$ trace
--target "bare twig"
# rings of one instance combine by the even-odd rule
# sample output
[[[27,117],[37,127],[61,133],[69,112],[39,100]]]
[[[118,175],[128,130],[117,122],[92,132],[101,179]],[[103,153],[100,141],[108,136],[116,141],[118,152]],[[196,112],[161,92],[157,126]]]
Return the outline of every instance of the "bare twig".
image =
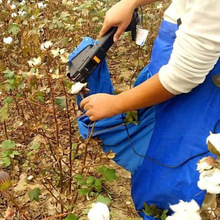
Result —
[[[66,102],[66,112],[68,120],[68,124],[69,138],[69,151],[70,149],[69,156],[69,176],[72,177],[72,129],[70,119],[69,107],[67,95],[64,83],[64,81],[62,81],[63,88]],[[69,193],[71,193],[71,189],[72,181],[70,180],[72,180],[70,177],[69,184]]]
[[[54,215],[40,220],[49,220],[62,217],[66,216],[70,214],[72,214],[72,212],[67,212],[69,213],[64,213],[56,215]]]
[[[50,69],[49,68],[51,63],[51,59],[50,61],[49,59],[47,69],[47,74],[48,84],[50,89],[51,99],[52,103],[53,115],[55,126],[55,133],[57,149],[59,148],[59,130],[57,117],[55,107],[55,101],[54,91],[52,85],[51,77],[49,73]],[[63,191],[63,176],[62,161],[61,163],[62,157],[61,159],[59,155],[55,156],[57,157],[59,166],[60,176],[60,192],[62,195]],[[63,212],[63,206],[61,203],[61,212]],[[47,54],[48,59],[50,58],[49,53],[48,51]]]
[[[8,140],[9,139],[8,136],[6,123],[4,120],[3,125],[4,131],[6,139]]]
[[[45,109],[46,110],[48,110],[46,111],[52,113],[53,111],[54,110],[48,107],[49,106],[44,106],[41,104],[30,100],[22,97],[18,97],[15,95],[13,95],[5,93],[8,97],[11,97],[15,99],[15,100],[19,99],[17,100],[22,100],[22,101],[31,103]],[[17,105],[17,110],[19,114],[19,110]]]
[[[7,198],[15,205],[18,210],[22,215],[24,218],[24,219],[29,220],[29,219],[25,213],[18,204],[12,196],[6,192],[0,191],[1,194],[2,192],[2,196],[3,195]]]
[[[43,181],[42,184],[48,191],[55,200],[59,203],[60,203],[60,205],[66,209],[67,210],[68,210],[63,203],[61,197],[60,198],[60,199],[57,198],[50,189],[50,188],[47,187],[45,183],[44,185]]]
[[[89,143],[93,135],[93,133],[95,126],[96,122],[94,122],[92,126],[92,128],[90,134],[87,139],[85,147],[83,162],[82,168],[80,172],[81,176],[82,175],[84,170],[87,156],[87,151]],[[78,192],[77,192],[75,197],[73,201],[73,204],[75,204],[77,200],[78,196]]]

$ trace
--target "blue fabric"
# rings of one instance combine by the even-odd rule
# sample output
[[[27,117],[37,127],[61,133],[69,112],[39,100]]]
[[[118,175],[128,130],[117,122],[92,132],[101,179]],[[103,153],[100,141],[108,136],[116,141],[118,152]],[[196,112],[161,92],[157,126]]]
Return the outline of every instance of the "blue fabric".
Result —
[[[115,161],[124,167],[132,173],[132,196],[136,207],[143,219],[150,220],[155,219],[149,216],[145,216],[142,212],[144,201],[148,204],[156,204],[159,208],[166,209],[172,204],[178,203],[180,199],[187,201],[194,199],[201,205],[204,198],[205,192],[200,190],[197,186],[197,182],[199,178],[199,172],[196,171],[196,163],[204,156],[210,155],[207,151],[206,138],[213,129],[215,124],[220,117],[220,89],[215,86],[212,81],[212,76],[220,73],[220,60],[206,78],[205,82],[194,89],[190,93],[177,96],[161,104],[156,105],[149,108],[145,108],[138,111],[140,124],[138,125],[131,124],[127,125],[132,144],[129,142],[127,133],[124,125],[119,126],[123,121],[124,116],[118,115],[107,119],[101,120],[96,123],[94,136],[96,136],[103,141],[103,148],[106,153],[110,150],[116,153]],[[135,86],[143,82],[158,72],[161,66],[165,65],[169,60],[175,38],[175,33],[178,28],[176,25],[163,20],[156,40],[155,40],[150,63],[145,67],[136,80]],[[112,94],[113,90],[105,60],[101,65],[94,71],[88,79],[88,84],[91,89],[90,94],[100,92],[104,92]],[[87,137],[88,131],[92,126],[88,117],[83,116],[78,119],[79,130],[83,138]],[[75,55],[89,43],[95,42],[91,39],[82,42],[76,52],[74,50]],[[146,156],[144,158],[137,155],[136,153]],[[70,60],[74,57],[70,54]],[[135,149],[135,153],[132,145]]]
[[[126,125],[129,131],[129,135],[131,139],[135,144],[135,149],[132,149],[130,144],[125,126],[123,124],[125,115],[117,115],[111,118],[108,118],[103,120],[97,121],[94,130],[94,137],[97,136],[101,140],[103,140],[102,145],[103,150],[107,153],[111,150],[113,152],[117,154],[114,159],[118,164],[122,166],[133,174],[135,173],[142,162],[144,158],[135,154],[134,150],[141,155],[145,155],[153,130],[155,123],[155,112],[153,107],[149,109],[145,109],[139,116],[140,124],[136,125],[132,123]],[[94,70],[87,80],[90,91],[88,95],[99,93],[106,93],[113,94],[113,89],[109,74],[108,68],[105,60],[103,60],[99,66]],[[79,131],[83,138],[87,138],[87,136],[92,127],[92,124],[87,116],[84,115],[78,119],[78,123]],[[69,57],[69,62],[80,53],[86,47],[95,43],[93,39],[86,37],[75,50],[71,53]],[[143,71],[145,75],[148,79],[152,75],[147,69]],[[78,95],[77,98],[78,104],[80,103],[81,99]]]
[[[156,114],[156,121],[154,130],[146,156],[141,166],[138,170],[132,177],[132,196],[137,210],[143,210],[143,203],[154,204],[163,209],[169,208],[169,204],[177,204],[179,200],[188,201],[195,199],[200,206],[204,198],[205,192],[200,190],[197,186],[197,182],[199,178],[199,172],[196,171],[196,163],[202,158],[211,154],[207,153],[206,138],[213,129],[215,124],[220,117],[220,90],[214,84],[212,80],[213,75],[220,73],[220,63],[219,61],[208,75],[204,83],[194,89],[188,94],[183,94],[175,97],[170,100],[155,106]],[[159,35],[155,41],[151,62],[147,68],[151,71],[152,75],[157,73],[160,67],[168,62],[172,49],[172,45],[174,41],[174,34],[177,29],[174,24],[163,21],[159,31]],[[154,219],[141,213],[143,219]],[[164,166],[172,166],[177,168],[169,168]],[[139,77],[145,80],[141,73]],[[166,38],[164,34],[166,30]],[[159,165],[160,162],[164,165]],[[204,155],[196,156],[200,154]],[[186,161],[191,158],[193,159]]]

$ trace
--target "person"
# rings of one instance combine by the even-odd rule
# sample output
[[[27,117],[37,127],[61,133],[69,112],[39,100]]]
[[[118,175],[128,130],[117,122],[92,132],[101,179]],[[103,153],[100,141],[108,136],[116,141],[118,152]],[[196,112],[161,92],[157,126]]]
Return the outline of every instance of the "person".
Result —
[[[148,216],[143,213],[144,203],[155,204],[162,209],[168,209],[170,204],[177,204],[180,200],[187,201],[196,200],[200,206],[206,193],[197,187],[197,182],[199,178],[199,173],[196,169],[196,163],[202,158],[209,155],[206,144],[206,138],[215,126],[220,116],[220,90],[214,85],[212,77],[220,72],[220,12],[220,2],[216,0],[203,1],[195,0],[174,0],[165,12],[157,37],[154,43],[150,62],[139,75],[133,88],[116,95],[112,93],[112,89],[106,90],[99,90],[98,82],[91,82],[96,73],[92,74],[88,80],[89,87],[96,83],[89,96],[81,101],[80,107],[85,110],[85,115],[79,119],[79,129],[82,136],[86,137],[88,126],[91,130],[90,121],[97,121],[95,126],[94,135],[103,140],[103,149],[107,152],[111,150],[116,153],[115,161],[131,172],[132,176],[132,196],[136,208],[143,219],[156,219],[152,216]],[[104,35],[111,26],[118,26],[117,31],[114,36],[114,41],[118,40],[130,22],[134,8],[154,2],[154,0],[122,0],[107,11],[100,35]],[[124,112],[138,109],[139,125],[124,124]],[[105,81],[105,85],[111,86],[111,82]],[[182,21],[179,26],[176,21]],[[118,128],[121,122],[123,127]],[[105,129],[109,127],[113,130]]]

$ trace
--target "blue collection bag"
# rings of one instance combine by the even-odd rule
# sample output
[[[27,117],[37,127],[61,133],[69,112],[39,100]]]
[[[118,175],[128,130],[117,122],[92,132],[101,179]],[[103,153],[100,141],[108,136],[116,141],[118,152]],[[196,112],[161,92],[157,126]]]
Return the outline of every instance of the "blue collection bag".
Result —
[[[115,161],[126,169],[132,173],[132,196],[137,210],[143,219],[150,220],[155,218],[143,214],[143,203],[152,204],[156,204],[158,208],[164,209],[168,209],[170,204],[178,204],[179,200],[188,201],[194,200],[201,206],[205,195],[205,191],[201,191],[197,186],[197,182],[199,178],[199,174],[196,163],[202,158],[212,154],[207,151],[206,138],[213,129],[220,116],[220,89],[215,86],[212,80],[212,76],[220,73],[220,61],[219,61],[208,75],[204,83],[200,85],[187,94],[181,94],[165,102],[151,107],[138,110],[138,117],[140,124],[136,125],[132,123],[125,125],[124,120],[125,114],[117,115],[113,117],[97,121],[94,130],[94,134],[98,139],[103,140],[102,147],[106,153],[110,150],[116,153]],[[137,79],[134,86],[138,85],[157,73],[162,66],[168,63],[173,47],[176,35],[177,25],[168,22],[163,20],[156,40],[155,40],[150,63],[142,70]],[[105,59],[88,78],[89,95],[97,93],[106,93],[113,94],[113,87],[111,82],[107,65]],[[88,117],[84,115],[78,119],[79,131],[83,138],[87,138],[88,130],[93,126]],[[85,38],[73,53],[69,57],[70,61],[85,47],[95,42],[90,38]],[[81,101],[78,96],[78,103]]]

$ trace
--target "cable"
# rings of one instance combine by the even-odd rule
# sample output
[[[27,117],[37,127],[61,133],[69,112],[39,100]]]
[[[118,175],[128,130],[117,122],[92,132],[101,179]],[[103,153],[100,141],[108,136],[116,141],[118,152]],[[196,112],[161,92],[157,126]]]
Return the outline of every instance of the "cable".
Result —
[[[138,156],[144,158],[153,162],[159,165],[167,168],[171,168],[172,169],[177,168],[183,165],[192,159],[196,158],[197,157],[205,154],[209,152],[210,151],[206,151],[202,153],[196,155],[189,158],[183,162],[175,166],[167,165],[160,162],[153,158],[149,157],[148,156],[139,154],[134,147],[134,146],[131,139],[128,129],[127,125],[124,123],[125,128],[128,138],[129,143],[134,153]],[[123,121],[124,119],[123,114],[121,114],[122,118]]]
[[[215,125],[213,131],[213,133],[218,133],[216,131],[217,127],[220,122],[220,120],[219,118]]]

